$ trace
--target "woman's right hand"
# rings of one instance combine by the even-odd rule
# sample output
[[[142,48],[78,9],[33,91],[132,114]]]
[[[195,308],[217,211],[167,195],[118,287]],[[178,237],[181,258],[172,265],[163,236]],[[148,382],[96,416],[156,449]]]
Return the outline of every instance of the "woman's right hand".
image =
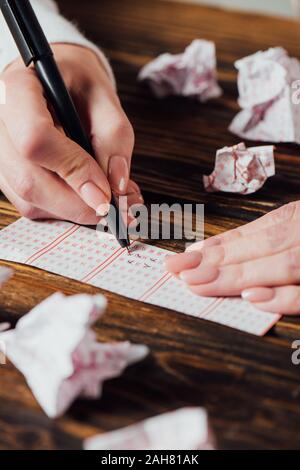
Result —
[[[129,179],[131,158],[134,144],[134,134],[105,69],[94,52],[81,46],[59,44],[53,46],[58,64],[67,86],[90,136],[96,155],[94,159],[63,133],[45,99],[42,87],[33,68],[26,68],[19,58],[0,75],[0,80],[6,85],[6,104],[0,104],[0,188],[22,215],[32,219],[45,218],[58,218],[82,224],[96,224],[106,211],[111,198],[111,190],[121,195],[128,195],[128,205],[142,203],[142,197],[138,186]]]

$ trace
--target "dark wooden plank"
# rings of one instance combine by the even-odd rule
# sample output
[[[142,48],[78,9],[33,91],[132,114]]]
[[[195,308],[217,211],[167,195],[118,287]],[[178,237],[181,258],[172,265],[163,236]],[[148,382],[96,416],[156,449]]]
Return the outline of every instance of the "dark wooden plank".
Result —
[[[60,4],[68,16],[77,19],[89,36],[102,46],[111,58],[117,76],[122,102],[135,128],[137,140],[132,172],[144,191],[147,203],[170,201],[205,203],[205,228],[207,236],[238,226],[286,202],[299,198],[300,165],[299,147],[294,145],[277,145],[277,174],[256,195],[240,196],[204,193],[201,174],[211,172],[216,148],[238,141],[227,130],[228,124],[237,111],[236,75],[232,62],[243,56],[272,45],[282,45],[293,55],[300,56],[300,28],[297,22],[246,14],[234,13],[210,8],[157,1],[142,2],[138,0],[91,0],[83,6],[79,0],[65,0]],[[149,345],[152,355],[144,363],[128,369],[122,377],[105,384],[103,399],[92,402],[77,402],[63,418],[53,421],[47,419],[33,398],[20,374],[10,364],[0,368],[0,449],[51,449],[80,448],[82,439],[94,433],[118,428],[164,411],[187,405],[207,406],[220,448],[299,448],[300,407],[299,402],[300,388],[299,369],[291,363],[291,342],[300,337],[300,323],[298,319],[285,318],[264,338],[257,338],[210,323],[106,293],[109,303],[107,314],[96,326],[97,335],[102,341],[127,339]],[[225,92],[222,98],[204,105],[181,99],[154,100],[146,87],[136,83],[139,67],[163,51],[180,52],[195,36],[214,40],[217,44],[220,81]],[[37,303],[57,290],[70,294],[80,292],[95,293],[101,290],[29,267],[17,266],[15,276],[0,293],[0,319],[15,322]],[[0,202],[0,229],[17,219],[17,212],[2,198]],[[176,251],[182,249],[179,243],[172,242],[165,245]]]

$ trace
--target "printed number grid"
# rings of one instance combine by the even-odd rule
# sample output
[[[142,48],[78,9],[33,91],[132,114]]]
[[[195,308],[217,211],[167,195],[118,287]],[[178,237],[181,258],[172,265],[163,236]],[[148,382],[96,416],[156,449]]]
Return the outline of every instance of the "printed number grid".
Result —
[[[183,283],[166,272],[164,268],[164,258],[168,251],[138,242],[133,242],[131,255],[119,246],[113,236],[75,225],[67,222],[55,221],[36,222],[21,218],[16,222],[0,231],[0,259],[26,264],[102,288],[121,295],[211,321],[257,335],[263,335],[279,320],[280,316],[272,314],[261,312],[241,299],[204,298],[192,294]]]

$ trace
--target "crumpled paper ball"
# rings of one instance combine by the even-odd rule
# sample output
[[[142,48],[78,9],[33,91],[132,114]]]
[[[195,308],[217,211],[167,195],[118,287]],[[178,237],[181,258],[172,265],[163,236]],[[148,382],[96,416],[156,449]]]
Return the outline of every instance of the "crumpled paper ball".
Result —
[[[170,95],[176,95],[197,98],[199,101],[204,102],[210,99],[218,97],[223,93],[217,82],[216,63],[216,54],[215,45],[212,41],[200,40],[193,41],[185,50],[182,54],[178,54],[174,55],[169,53],[162,54],[142,68],[137,79],[141,81],[147,81],[156,97],[161,98]]]
[[[204,187],[207,192],[212,192],[219,191],[243,194],[243,195],[254,193],[263,186],[267,178],[275,175],[274,150],[274,146],[263,146],[247,148],[243,142],[239,144],[231,147],[225,147],[217,151],[214,170],[210,176],[203,176]]]
[[[95,436],[88,439],[84,443],[84,449],[87,450],[214,450],[215,444],[215,440],[210,428],[207,414],[204,409],[197,407],[186,407],[174,411],[162,414],[116,431],[111,432]]]
[[[103,315],[106,307],[106,299],[101,295],[94,296],[83,294],[72,296],[65,296],[61,293],[56,293],[38,305],[26,315],[20,319],[15,328],[0,334],[0,340],[5,343],[7,356],[10,360],[24,376],[35,397],[47,415],[52,418],[62,415],[77,397],[99,398],[102,392],[102,386],[104,381],[120,375],[127,366],[143,359],[148,353],[148,348],[141,345],[133,345],[128,342],[114,343],[103,343],[97,342],[95,333],[91,330],[91,326]]]
[[[295,142],[300,144],[300,114],[299,95],[300,63],[298,59],[289,57],[287,51],[280,47],[261,51],[237,61],[235,65],[238,71],[239,104],[242,109],[233,120],[229,128],[231,132],[245,139],[272,142]]]

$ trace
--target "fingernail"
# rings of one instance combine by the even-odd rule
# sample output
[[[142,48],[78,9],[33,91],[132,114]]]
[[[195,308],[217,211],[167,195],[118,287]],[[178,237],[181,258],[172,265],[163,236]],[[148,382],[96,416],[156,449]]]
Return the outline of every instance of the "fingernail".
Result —
[[[212,247],[213,246],[220,245],[221,243],[221,242],[220,238],[214,237],[213,237],[197,242],[191,245],[187,248],[187,251],[201,250],[204,248]]]
[[[135,216],[132,209],[129,207],[128,210],[128,215],[134,219],[135,219]]]
[[[125,157],[114,156],[110,158],[108,172],[108,178],[111,186],[113,190],[123,194],[126,192],[129,180],[129,172],[128,165],[127,161]]]
[[[246,289],[241,293],[241,297],[245,300],[249,301],[250,302],[264,302],[272,300],[274,296],[274,290],[271,288],[261,287],[263,288],[252,288]]]
[[[194,268],[195,268],[201,263],[202,257],[201,253],[198,251],[193,252],[187,252],[179,254],[169,255],[165,256],[165,262],[167,270],[171,272],[176,273]]]
[[[106,195],[92,182],[84,183],[80,189],[80,193],[83,199],[87,205],[91,207],[101,216],[103,216],[107,214],[109,208],[109,204]]]
[[[189,284],[206,284],[214,281],[218,278],[219,274],[219,269],[214,266],[203,265],[199,267],[195,269],[184,271],[180,273],[180,278],[185,282]]]
[[[130,180],[128,184],[128,194],[139,193],[141,192],[140,188],[137,183],[136,183],[132,180]]]
[[[136,228],[138,224],[138,222],[136,218],[131,218],[129,215],[128,220],[128,228],[129,234],[130,232],[130,230],[136,229]],[[130,234],[131,235],[131,239],[133,234]],[[138,234],[137,237],[139,237]]]

